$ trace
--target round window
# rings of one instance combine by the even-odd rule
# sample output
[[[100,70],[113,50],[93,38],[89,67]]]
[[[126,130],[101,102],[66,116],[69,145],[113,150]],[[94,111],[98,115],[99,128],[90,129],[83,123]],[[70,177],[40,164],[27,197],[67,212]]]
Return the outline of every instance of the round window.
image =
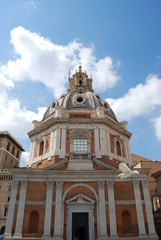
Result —
[[[79,103],[83,102],[83,98],[82,97],[78,97],[77,100],[78,104]]]
[[[104,107],[108,110],[109,109],[109,105],[106,103],[104,103]]]
[[[55,108],[55,104],[56,105],[54,101],[51,106],[51,108]]]

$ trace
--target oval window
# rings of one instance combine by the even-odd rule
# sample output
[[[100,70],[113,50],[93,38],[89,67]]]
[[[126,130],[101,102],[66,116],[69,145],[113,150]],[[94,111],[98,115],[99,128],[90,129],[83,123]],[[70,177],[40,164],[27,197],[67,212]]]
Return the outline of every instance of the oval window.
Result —
[[[83,98],[82,97],[78,97],[77,100],[78,104],[79,103],[83,102]]]

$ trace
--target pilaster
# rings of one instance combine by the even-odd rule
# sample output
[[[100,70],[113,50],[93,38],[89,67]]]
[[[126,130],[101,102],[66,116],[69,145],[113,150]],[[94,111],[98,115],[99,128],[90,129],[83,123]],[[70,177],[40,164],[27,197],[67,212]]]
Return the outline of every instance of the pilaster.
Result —
[[[55,219],[54,230],[54,234],[53,239],[57,240],[61,240],[62,238],[62,213],[63,205],[62,194],[62,190],[63,182],[56,182],[56,193],[55,210]]]
[[[110,135],[108,131],[107,133],[107,150],[109,154],[111,153],[111,149],[110,140]]]
[[[50,151],[49,149],[51,155],[53,148],[54,132],[52,131],[50,135],[50,149],[49,147]]]
[[[100,154],[100,150],[99,145],[100,147],[100,141],[99,137],[98,128],[95,128],[94,131],[94,137],[95,145],[95,149],[96,159],[98,156],[98,159],[101,155]]]
[[[60,148],[61,147],[60,144],[60,130],[58,127],[56,130],[56,154],[59,154]]]
[[[26,196],[27,186],[28,182],[24,180],[25,181],[21,181],[21,186],[20,195],[18,209],[17,215],[16,226],[14,237],[17,238],[22,237],[22,232],[23,222],[24,214],[25,204]]]
[[[15,206],[17,193],[18,185],[19,182],[17,181],[13,181],[12,186],[12,191],[11,193],[9,205],[8,216],[6,224],[5,237],[8,238],[6,237],[11,237],[12,233],[13,218],[14,216]]]
[[[154,221],[153,217],[151,204],[149,192],[148,184],[147,180],[143,181],[142,180],[143,191],[145,204],[146,212],[148,226],[149,232],[149,237],[157,237],[156,234],[154,225]]]
[[[108,197],[109,211],[110,228],[110,237],[113,238],[118,238],[117,231],[116,216],[115,203],[114,194],[114,190],[113,185],[114,187],[114,182],[107,182],[108,193]]]
[[[98,193],[99,197],[98,200],[98,209],[99,213],[98,211],[99,219],[99,230],[100,236],[99,236],[100,238],[105,237],[107,238],[107,233],[106,216],[105,200],[104,185],[106,183],[102,182],[98,182],[97,185],[98,183]]]
[[[142,204],[140,192],[140,182],[138,181],[133,181],[133,185],[135,198],[136,209],[137,215],[137,219],[139,232],[139,236],[138,237],[142,238],[147,237],[147,235],[145,231],[145,226],[143,213]]]
[[[53,182],[47,182],[46,200],[45,213],[44,229],[43,238],[51,238],[51,232],[50,234],[51,224],[51,219],[52,209],[52,205],[53,189]]]

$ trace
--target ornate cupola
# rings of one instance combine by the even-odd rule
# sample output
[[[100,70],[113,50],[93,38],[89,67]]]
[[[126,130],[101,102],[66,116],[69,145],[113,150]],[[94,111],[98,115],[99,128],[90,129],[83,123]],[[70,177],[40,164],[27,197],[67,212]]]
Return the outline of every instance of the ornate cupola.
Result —
[[[69,92],[70,92],[74,90],[77,90],[81,92],[81,90],[84,92],[88,91],[93,92],[94,92],[92,88],[92,77],[90,78],[88,78],[88,74],[87,76],[86,72],[82,72],[82,68],[81,63],[78,68],[78,72],[77,69],[75,73],[71,78],[70,75],[68,79],[69,85],[68,93]]]

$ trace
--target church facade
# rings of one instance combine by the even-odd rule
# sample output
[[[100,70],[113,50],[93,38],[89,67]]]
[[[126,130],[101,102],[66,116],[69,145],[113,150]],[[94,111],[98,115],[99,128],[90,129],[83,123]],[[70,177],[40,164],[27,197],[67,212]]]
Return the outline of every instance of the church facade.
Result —
[[[28,134],[31,141],[30,154],[27,168],[13,169],[13,182],[5,236],[6,239],[42,239],[65,240],[96,240],[119,239],[157,239],[154,226],[147,177],[148,169],[139,169],[139,175],[130,177],[122,180],[116,176],[121,172],[118,169],[118,163],[123,162],[132,167],[130,156],[129,142],[131,134],[127,129],[127,122],[123,122],[119,123],[114,113],[107,102],[103,101],[99,95],[94,94],[92,86],[92,81],[79,65],[79,70],[71,77],[69,77],[69,87],[66,94],[63,95],[49,106],[40,122],[36,121],[33,122],[33,128]]]

